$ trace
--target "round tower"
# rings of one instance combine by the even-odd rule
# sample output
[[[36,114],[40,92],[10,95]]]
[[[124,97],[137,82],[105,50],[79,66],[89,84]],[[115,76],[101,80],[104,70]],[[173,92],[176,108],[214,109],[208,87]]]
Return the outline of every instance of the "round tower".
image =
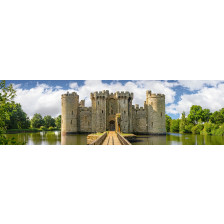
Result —
[[[76,92],[70,93],[68,92],[67,94],[63,94],[61,97],[61,105],[62,109],[61,120],[61,131],[62,135],[64,135],[70,133],[77,133],[78,131],[78,113],[79,101],[79,97]]]
[[[148,133],[157,134],[164,134],[166,133],[165,116],[165,95],[163,94],[152,94],[151,91],[147,91],[146,94],[146,103],[148,111],[147,116],[147,125]]]

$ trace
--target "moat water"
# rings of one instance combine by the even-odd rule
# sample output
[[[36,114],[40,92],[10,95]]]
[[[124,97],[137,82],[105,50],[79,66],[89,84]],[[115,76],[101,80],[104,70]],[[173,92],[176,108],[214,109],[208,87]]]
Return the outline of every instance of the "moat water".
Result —
[[[132,142],[133,145],[224,145],[224,136],[207,136],[188,134],[180,134],[171,133],[161,136],[154,136],[138,135],[135,142]],[[51,131],[43,132],[29,133],[6,134],[6,136],[10,138],[13,137],[18,141],[22,142],[26,142],[27,145],[87,145],[87,134],[83,134],[71,135],[61,136],[60,131],[55,131],[49,132]]]

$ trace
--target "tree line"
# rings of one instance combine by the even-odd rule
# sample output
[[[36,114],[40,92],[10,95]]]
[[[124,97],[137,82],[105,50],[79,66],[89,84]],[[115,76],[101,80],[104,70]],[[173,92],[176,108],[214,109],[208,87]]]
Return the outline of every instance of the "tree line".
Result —
[[[42,115],[40,114],[34,114],[33,118],[31,120],[28,116],[23,110],[20,104],[19,103],[15,103],[14,99],[16,95],[16,91],[13,88],[12,84],[11,84],[7,86],[6,85],[5,81],[0,81],[0,144],[21,144],[17,142],[12,138],[7,138],[3,135],[8,131],[11,130],[27,130],[32,129],[49,130],[60,129],[61,127],[61,115],[57,116],[59,117],[54,118],[49,115],[42,117]]]
[[[188,133],[206,135],[224,135],[224,108],[221,109],[212,113],[209,109],[203,109],[201,106],[197,105],[193,105],[190,109],[188,116],[185,115],[185,112],[183,112],[181,118],[177,119],[172,119],[170,116],[166,115],[166,131],[168,132],[179,133],[183,134],[184,133]]]

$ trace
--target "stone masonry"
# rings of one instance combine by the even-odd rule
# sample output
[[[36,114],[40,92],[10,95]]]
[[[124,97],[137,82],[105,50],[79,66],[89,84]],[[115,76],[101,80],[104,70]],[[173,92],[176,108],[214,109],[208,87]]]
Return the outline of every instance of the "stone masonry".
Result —
[[[91,107],[85,107],[85,100],[79,101],[79,97],[76,92],[61,95],[62,117],[61,129],[63,135],[71,133],[91,133],[109,131],[114,131],[112,130],[120,131],[124,133],[147,134],[166,134],[165,121],[165,94],[152,94],[150,90],[146,92],[146,100],[144,103],[144,107],[139,107],[139,105],[132,105],[133,93],[123,92],[109,93],[108,89],[103,91],[95,92],[90,94],[92,105]]]

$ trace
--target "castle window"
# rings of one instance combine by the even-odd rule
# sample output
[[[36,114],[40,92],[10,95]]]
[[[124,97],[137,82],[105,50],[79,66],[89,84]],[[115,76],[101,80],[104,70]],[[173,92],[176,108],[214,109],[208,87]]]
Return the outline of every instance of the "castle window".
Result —
[[[124,114],[126,114],[126,111],[124,111]]]
[[[162,116],[162,111],[161,113],[161,118]]]
[[[72,110],[72,114],[73,116],[73,112]]]
[[[153,122],[151,123],[152,125],[153,128]]]
[[[113,110],[111,110],[111,114],[113,115]]]
[[[102,112],[103,114],[103,109]]]
[[[71,119],[71,123],[72,125],[72,121]]]
[[[125,100],[124,98],[124,102],[125,104]]]
[[[98,100],[98,104],[99,106],[99,102]]]

